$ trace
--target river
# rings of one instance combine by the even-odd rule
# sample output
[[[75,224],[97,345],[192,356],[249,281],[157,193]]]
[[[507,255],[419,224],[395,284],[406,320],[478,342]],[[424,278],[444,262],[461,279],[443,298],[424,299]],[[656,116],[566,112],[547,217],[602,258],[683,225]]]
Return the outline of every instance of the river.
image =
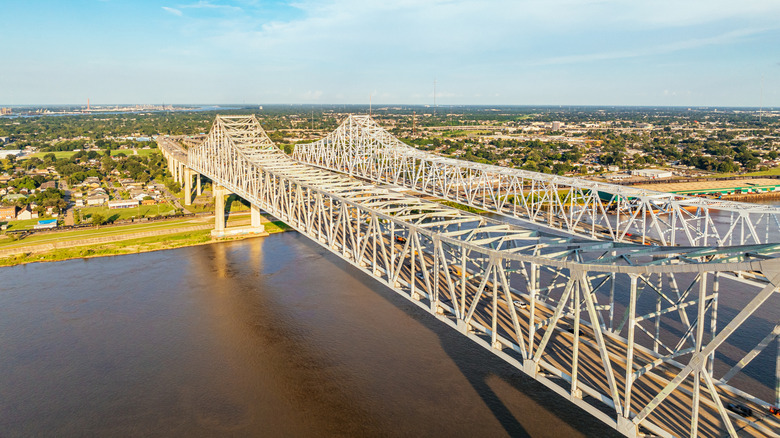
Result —
[[[0,436],[309,436],[528,436],[539,437],[616,436],[613,431],[359,271],[295,232],[263,238],[123,256],[26,265],[0,269]]]

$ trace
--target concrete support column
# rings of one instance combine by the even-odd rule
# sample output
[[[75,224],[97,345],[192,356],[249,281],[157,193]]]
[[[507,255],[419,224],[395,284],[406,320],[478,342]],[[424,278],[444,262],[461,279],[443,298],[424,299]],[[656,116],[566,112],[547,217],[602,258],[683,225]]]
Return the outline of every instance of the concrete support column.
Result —
[[[251,226],[254,228],[263,227],[261,220],[260,208],[253,204],[251,206]]]
[[[184,188],[184,201],[186,206],[192,205],[192,171],[189,169],[184,169],[184,177],[185,181]]]
[[[222,233],[225,229],[225,196],[226,190],[221,186],[215,183],[212,184],[212,189],[215,199],[215,230]]]
[[[197,184],[196,182],[196,196],[201,196],[202,194],[201,175],[202,174],[198,173],[196,175]]]

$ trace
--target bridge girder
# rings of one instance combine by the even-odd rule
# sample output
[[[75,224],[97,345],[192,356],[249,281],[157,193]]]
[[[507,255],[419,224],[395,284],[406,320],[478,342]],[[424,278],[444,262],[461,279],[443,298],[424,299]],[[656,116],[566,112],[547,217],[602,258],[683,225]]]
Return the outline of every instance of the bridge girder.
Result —
[[[780,207],[707,199],[548,174],[451,159],[413,148],[400,141],[366,115],[350,115],[337,129],[321,140],[312,143],[296,145],[293,157],[300,161],[374,181],[393,184],[485,210],[596,239],[647,244],[697,246],[754,244],[780,242]]]
[[[724,408],[730,403],[740,403],[764,412],[770,403],[730,383],[731,373],[716,372],[722,365],[716,354],[744,331],[746,321],[756,330],[774,333],[777,313],[765,321],[767,309],[777,309],[780,280],[779,245],[757,245],[734,247],[655,247],[594,240],[508,224],[408,195],[396,186],[370,183],[291,160],[271,142],[254,116],[218,116],[206,140],[186,151],[169,139],[159,139],[161,145],[171,156],[187,156],[187,165],[256,205],[381,282],[458,331],[621,432],[632,435],[640,430],[661,436],[736,436],[736,429],[769,436],[777,433],[780,423],[776,417],[744,418]],[[722,291],[737,290],[744,294],[745,306],[725,318],[717,313]],[[739,356],[749,361],[765,349],[757,344],[758,353]]]

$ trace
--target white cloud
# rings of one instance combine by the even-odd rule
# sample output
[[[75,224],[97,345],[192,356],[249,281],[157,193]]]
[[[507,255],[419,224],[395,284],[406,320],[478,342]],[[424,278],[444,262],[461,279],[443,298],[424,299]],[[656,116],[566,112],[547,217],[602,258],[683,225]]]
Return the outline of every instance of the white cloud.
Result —
[[[224,67],[224,76],[258,81],[258,89],[284,100],[284,89],[318,90],[290,95],[287,99],[310,101],[364,101],[373,89],[375,104],[389,99],[426,101],[433,77],[439,75],[441,88],[436,97],[453,103],[468,96],[490,100],[551,95],[565,82],[589,85],[600,77],[610,77],[602,86],[615,93],[610,84],[631,81],[618,75],[642,73],[650,56],[656,66],[665,63],[682,63],[686,71],[716,74],[715,64],[727,61],[707,58],[704,48],[720,47],[747,48],[775,37],[780,27],[772,18],[780,15],[780,1],[747,0],[737,3],[718,0],[631,2],[620,0],[403,0],[391,1],[355,0],[300,0],[280,7],[261,2],[239,1],[217,3],[213,0],[175,6],[188,12],[181,29],[190,43]],[[632,61],[610,64],[621,68],[599,75],[598,61]],[[681,89],[686,84],[668,84]],[[189,13],[199,8],[198,16]]]
[[[581,63],[658,55],[708,46],[729,44],[737,42],[746,38],[766,32],[773,29],[756,29],[742,29],[706,38],[697,38],[665,44],[642,48],[622,51],[605,52],[555,57],[544,59],[530,64],[534,65],[556,65]]]
[[[201,0],[196,3],[180,5],[177,6],[182,9],[202,9],[223,10],[228,11],[239,12],[243,10],[241,7],[236,6],[219,4],[215,4],[205,0]]]
[[[178,16],[182,16],[183,14],[181,10],[165,6],[162,6],[162,9],[174,15]]]

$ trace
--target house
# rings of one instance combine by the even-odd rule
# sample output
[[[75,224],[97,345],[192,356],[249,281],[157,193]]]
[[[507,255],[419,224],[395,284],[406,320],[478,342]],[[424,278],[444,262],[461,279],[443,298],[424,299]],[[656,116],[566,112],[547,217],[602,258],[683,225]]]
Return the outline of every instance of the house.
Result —
[[[83,182],[84,185],[95,187],[99,187],[100,185],[100,181],[98,177],[90,176],[92,177],[87,177]]]
[[[86,204],[89,206],[102,205],[109,201],[109,197],[106,193],[98,193],[88,196],[87,199]]]
[[[117,200],[109,201],[108,204],[109,209],[113,209],[128,208],[136,207],[140,204],[138,200],[133,199],[131,200]]]
[[[37,219],[38,217],[38,213],[32,210],[28,206],[22,210],[17,214],[17,219],[20,220],[24,220]]]
[[[16,219],[17,215],[17,210],[19,209],[15,206],[0,206],[0,219],[12,220]]]
[[[39,186],[39,189],[42,191],[50,188],[55,189],[59,188],[58,187],[57,181],[46,181]]]
[[[26,197],[25,195],[21,194],[9,194],[3,198],[5,200],[9,202],[15,202],[20,199],[25,199]]]
[[[85,205],[84,199],[83,199],[80,198],[75,200],[75,206],[78,207],[84,207]]]

